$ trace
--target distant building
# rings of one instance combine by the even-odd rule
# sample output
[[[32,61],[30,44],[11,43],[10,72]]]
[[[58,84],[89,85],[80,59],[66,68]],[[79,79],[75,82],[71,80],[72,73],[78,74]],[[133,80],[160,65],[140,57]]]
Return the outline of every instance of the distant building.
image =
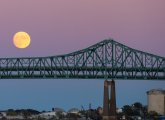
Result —
[[[42,118],[47,120],[52,119],[59,119],[60,116],[65,116],[66,114],[66,112],[61,108],[52,108],[52,111],[40,113],[39,115],[32,117],[36,119],[39,118]],[[36,117],[37,117],[38,118],[36,118]]]
[[[100,115],[104,114],[103,113],[103,108],[102,107],[98,107],[97,110]]]
[[[165,90],[157,89],[153,89],[147,92],[148,104],[148,112],[153,111],[154,111],[161,115],[165,115]]]
[[[61,108],[52,108],[52,111],[65,113],[65,110]]]
[[[73,108],[69,110],[68,109],[68,113],[79,114],[79,111],[81,111],[77,108]]]
[[[48,119],[50,119],[56,116],[56,112],[52,111],[50,112],[44,112],[38,115],[37,116],[41,118]]]
[[[116,112],[118,113],[122,113],[124,111],[120,108],[117,108]]]

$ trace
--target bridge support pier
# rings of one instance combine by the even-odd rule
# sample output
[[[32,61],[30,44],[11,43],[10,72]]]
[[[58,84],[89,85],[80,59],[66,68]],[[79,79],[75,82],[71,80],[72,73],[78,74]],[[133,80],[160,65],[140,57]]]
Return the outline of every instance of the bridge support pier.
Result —
[[[116,111],[116,99],[115,86],[115,82],[114,80],[110,81],[105,80],[104,83],[104,95],[103,110],[103,120],[117,120]],[[109,92],[110,90],[110,94]],[[110,95],[110,99],[109,97]]]

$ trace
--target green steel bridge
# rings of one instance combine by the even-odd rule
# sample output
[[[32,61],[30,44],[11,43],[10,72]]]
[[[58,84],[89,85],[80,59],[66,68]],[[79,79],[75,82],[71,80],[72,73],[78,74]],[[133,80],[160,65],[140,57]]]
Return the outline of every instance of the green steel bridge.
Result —
[[[0,58],[0,79],[39,79],[43,78],[44,79],[48,79],[52,78],[54,79],[58,78],[65,79],[63,78],[70,79],[78,78],[83,79],[98,79],[102,78],[107,79],[132,79],[130,80],[137,79],[152,79],[165,80],[165,57],[162,57],[134,49],[117,42],[111,39],[107,39],[109,40],[104,40],[96,44],[85,49],[81,50],[71,53],[63,55],[52,56],[46,57],[36,57],[14,58]]]

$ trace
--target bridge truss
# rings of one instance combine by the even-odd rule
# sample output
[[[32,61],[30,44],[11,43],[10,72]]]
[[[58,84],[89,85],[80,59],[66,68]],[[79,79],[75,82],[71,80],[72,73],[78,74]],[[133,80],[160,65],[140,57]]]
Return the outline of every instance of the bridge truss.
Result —
[[[90,79],[100,79],[98,78],[111,79],[154,79],[165,80],[165,57],[162,57],[155,55],[143,52],[126,46],[111,39],[105,40],[87,48],[82,50],[67,54],[63,55],[54,56],[46,57],[40,57],[18,58],[0,58],[0,79],[32,79],[39,78],[37,79],[44,78],[67,78],[75,79],[73,78]]]

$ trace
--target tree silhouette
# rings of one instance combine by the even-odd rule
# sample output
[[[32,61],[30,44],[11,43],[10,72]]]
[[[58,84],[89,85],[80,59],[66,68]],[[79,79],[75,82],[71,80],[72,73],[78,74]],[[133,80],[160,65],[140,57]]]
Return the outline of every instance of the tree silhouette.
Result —
[[[125,106],[124,105],[122,109],[124,113],[126,116],[131,116],[133,113],[133,111],[131,107],[132,106],[126,105]]]
[[[142,109],[143,105],[139,102],[135,102],[133,105],[134,108],[138,109]]]

